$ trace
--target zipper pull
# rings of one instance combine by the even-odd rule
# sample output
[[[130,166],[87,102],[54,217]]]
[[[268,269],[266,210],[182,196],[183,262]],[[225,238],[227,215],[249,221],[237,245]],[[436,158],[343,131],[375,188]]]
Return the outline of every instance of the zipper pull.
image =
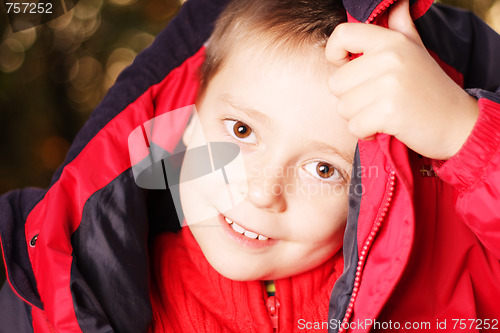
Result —
[[[278,332],[279,330],[279,314],[280,304],[276,297],[274,296],[269,296],[267,299],[266,304],[273,328],[273,332]]]

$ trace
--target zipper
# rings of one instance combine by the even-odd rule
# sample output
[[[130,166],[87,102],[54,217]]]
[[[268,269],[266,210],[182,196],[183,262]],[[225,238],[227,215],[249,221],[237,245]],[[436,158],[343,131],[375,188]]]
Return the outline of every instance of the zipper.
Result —
[[[266,303],[271,321],[272,326],[273,328],[273,332],[279,332],[279,314],[280,304],[276,297],[274,296],[269,296],[267,299]]]
[[[389,7],[397,1],[398,0],[385,0],[387,1],[382,1],[373,11],[370,16],[365,22],[366,23],[372,23],[378,15],[379,15],[383,12],[385,12],[388,8]]]
[[[273,328],[273,332],[279,332],[279,316],[280,304],[276,296],[276,291],[274,281],[265,281],[266,297],[266,305],[270,319]]]
[[[358,260],[352,294],[346,312],[339,329],[338,333],[345,332],[345,327],[349,328],[349,323],[361,281],[361,276],[366,260],[367,255],[373,243],[373,241],[378,233],[386,216],[394,195],[395,183],[395,171],[391,171],[389,177],[385,197],[382,204],[379,208],[379,210],[375,220],[372,226],[372,229],[369,235],[365,241]]]

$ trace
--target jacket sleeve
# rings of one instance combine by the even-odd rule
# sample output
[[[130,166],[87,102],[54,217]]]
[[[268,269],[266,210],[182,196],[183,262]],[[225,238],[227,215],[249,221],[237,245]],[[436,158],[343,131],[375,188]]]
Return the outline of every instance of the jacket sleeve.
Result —
[[[471,90],[470,92],[477,97],[480,110],[479,117],[471,133],[463,147],[451,158],[442,165],[436,164],[439,177],[459,190],[456,204],[456,211],[475,234],[485,247],[489,249],[500,260],[500,130],[500,95],[482,90]]]
[[[457,189],[456,212],[476,235],[483,245],[491,251],[496,257],[500,258],[500,200],[500,66],[498,59],[500,54],[500,36],[485,23],[472,13],[436,3],[426,14],[415,22],[426,47],[434,53],[457,74],[454,78],[460,84],[472,95],[477,98],[480,111],[478,119],[468,139],[459,152],[447,161],[435,161],[434,166],[440,178]]]

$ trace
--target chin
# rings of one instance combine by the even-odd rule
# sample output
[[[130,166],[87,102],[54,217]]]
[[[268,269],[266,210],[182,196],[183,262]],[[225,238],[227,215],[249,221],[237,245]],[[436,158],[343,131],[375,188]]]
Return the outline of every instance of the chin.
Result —
[[[273,274],[259,270],[253,269],[255,268],[243,264],[241,260],[238,265],[224,263],[225,260],[218,260],[217,258],[213,258],[214,260],[207,258],[211,266],[220,274],[226,278],[236,281],[246,281],[265,280],[269,280],[273,279]]]

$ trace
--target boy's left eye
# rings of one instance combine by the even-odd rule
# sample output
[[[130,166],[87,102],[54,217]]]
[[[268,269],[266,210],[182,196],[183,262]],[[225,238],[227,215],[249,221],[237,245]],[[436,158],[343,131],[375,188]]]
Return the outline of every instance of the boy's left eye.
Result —
[[[239,141],[247,143],[255,144],[257,143],[257,139],[255,134],[249,125],[237,120],[225,119],[224,122],[226,129],[233,137]]]
[[[304,170],[314,177],[324,181],[334,181],[342,178],[341,173],[337,169],[337,168],[330,164],[326,162],[320,161],[315,161],[307,163],[303,166]]]

